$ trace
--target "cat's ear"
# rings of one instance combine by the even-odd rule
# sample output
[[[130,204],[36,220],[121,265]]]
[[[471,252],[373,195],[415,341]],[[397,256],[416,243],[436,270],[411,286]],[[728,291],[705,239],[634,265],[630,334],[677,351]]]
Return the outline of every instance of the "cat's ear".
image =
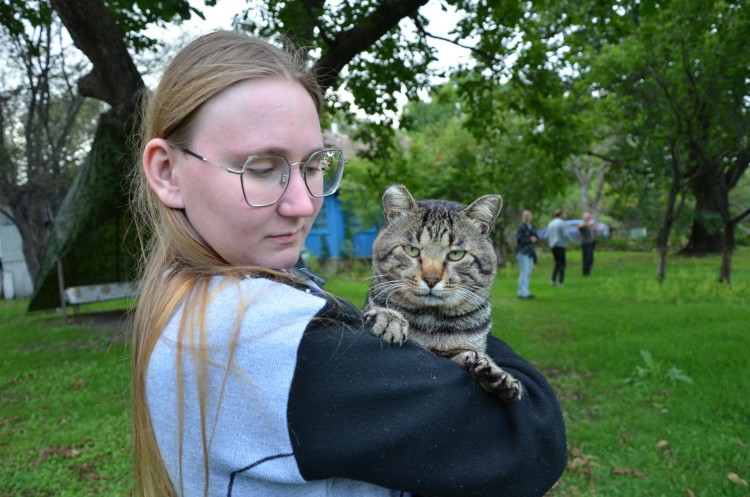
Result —
[[[416,209],[417,205],[415,201],[407,189],[403,185],[395,184],[388,187],[385,191],[382,199],[383,207],[386,223],[390,222]]]
[[[488,234],[491,230],[503,206],[502,196],[493,194],[494,195],[484,195],[462,210],[468,218],[478,223],[481,233]]]

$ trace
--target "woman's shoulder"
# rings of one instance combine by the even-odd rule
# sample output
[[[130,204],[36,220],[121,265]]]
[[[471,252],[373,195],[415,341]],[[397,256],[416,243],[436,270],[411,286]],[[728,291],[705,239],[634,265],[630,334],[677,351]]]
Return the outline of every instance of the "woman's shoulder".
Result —
[[[226,281],[215,283],[222,297],[240,299],[245,306],[253,302],[267,308],[273,313],[275,309],[283,316],[301,312],[305,314],[313,314],[317,317],[338,322],[350,324],[354,322],[361,323],[362,318],[361,311],[348,301],[323,291],[314,281],[304,281],[293,278],[278,278],[261,276],[245,278],[237,281],[235,285]]]
[[[252,305],[269,307],[288,310],[301,308],[308,309],[312,308],[319,309],[325,305],[327,299],[322,295],[314,292],[302,282],[298,282],[292,279],[275,278],[271,276],[262,275],[240,278],[222,276],[213,278],[210,284],[211,301],[212,305],[224,306],[229,301],[233,301],[243,307]]]

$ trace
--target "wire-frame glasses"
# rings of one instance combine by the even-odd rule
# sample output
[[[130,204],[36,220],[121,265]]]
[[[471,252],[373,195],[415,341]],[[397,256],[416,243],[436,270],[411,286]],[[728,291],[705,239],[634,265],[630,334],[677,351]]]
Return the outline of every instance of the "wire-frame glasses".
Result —
[[[224,166],[209,160],[202,156],[188,149],[183,149],[184,152],[200,160],[240,176],[241,186],[246,203],[253,207],[263,207],[273,205],[282,197],[288,186],[291,177],[292,167],[298,166],[308,191],[313,197],[320,198],[331,195],[336,192],[340,184],[344,169],[345,162],[342,151],[338,149],[326,149],[313,152],[307,160],[290,164],[286,158],[280,155],[272,154],[249,155],[240,169]]]

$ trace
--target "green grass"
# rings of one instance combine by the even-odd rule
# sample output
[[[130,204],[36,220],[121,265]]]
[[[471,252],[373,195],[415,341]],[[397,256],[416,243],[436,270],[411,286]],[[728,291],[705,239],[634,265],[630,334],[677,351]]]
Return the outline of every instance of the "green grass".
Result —
[[[25,313],[27,300],[15,301],[0,301],[0,316],[3,353],[0,357],[0,495],[36,496],[127,495],[130,484],[128,394],[129,360],[122,333],[107,332],[86,326],[63,325],[60,313]]]
[[[701,496],[750,497],[750,488],[729,478],[730,473],[750,481],[750,251],[742,248],[734,256],[732,288],[718,285],[719,257],[695,258],[669,257],[665,282],[656,283],[656,255],[649,253],[597,252],[592,277],[582,278],[580,251],[569,250],[565,287],[551,287],[552,255],[543,253],[533,271],[531,289],[536,298],[522,301],[516,298],[517,269],[513,266],[501,270],[494,288],[494,332],[546,373],[559,395],[566,420],[570,453],[568,470],[550,496]],[[363,302],[368,283],[352,280],[330,282],[328,290],[351,296],[357,303]],[[641,351],[652,359],[647,364]]]
[[[543,253],[533,271],[531,300],[516,300],[516,268],[501,269],[494,289],[495,333],[545,372],[558,393],[566,419],[569,443],[569,466],[560,483],[550,492],[550,496],[694,496],[750,497],[750,377],[750,250],[744,249],[735,253],[732,288],[717,285],[718,257],[684,259],[672,255],[668,261],[667,278],[661,286],[654,281],[656,257],[649,253],[598,252],[592,277],[580,277],[580,254],[571,249],[565,288],[550,287],[551,256]],[[0,359],[0,495],[63,496],[86,495],[127,496],[129,481],[128,359],[126,345],[94,327],[63,326],[60,315],[52,313],[25,314],[26,302],[0,302],[4,354]],[[349,273],[344,277],[331,276],[326,289],[362,304],[369,283]]]

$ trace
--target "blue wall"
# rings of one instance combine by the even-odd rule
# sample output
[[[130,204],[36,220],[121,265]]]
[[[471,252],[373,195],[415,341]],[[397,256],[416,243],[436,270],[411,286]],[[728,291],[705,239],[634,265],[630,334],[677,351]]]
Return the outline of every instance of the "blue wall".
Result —
[[[372,244],[377,234],[377,227],[360,230],[350,230],[350,238],[347,244],[346,235],[346,225],[345,214],[342,209],[340,200],[334,195],[324,198],[323,206],[306,240],[306,247],[315,258],[329,257],[334,258],[348,257],[372,257]]]

